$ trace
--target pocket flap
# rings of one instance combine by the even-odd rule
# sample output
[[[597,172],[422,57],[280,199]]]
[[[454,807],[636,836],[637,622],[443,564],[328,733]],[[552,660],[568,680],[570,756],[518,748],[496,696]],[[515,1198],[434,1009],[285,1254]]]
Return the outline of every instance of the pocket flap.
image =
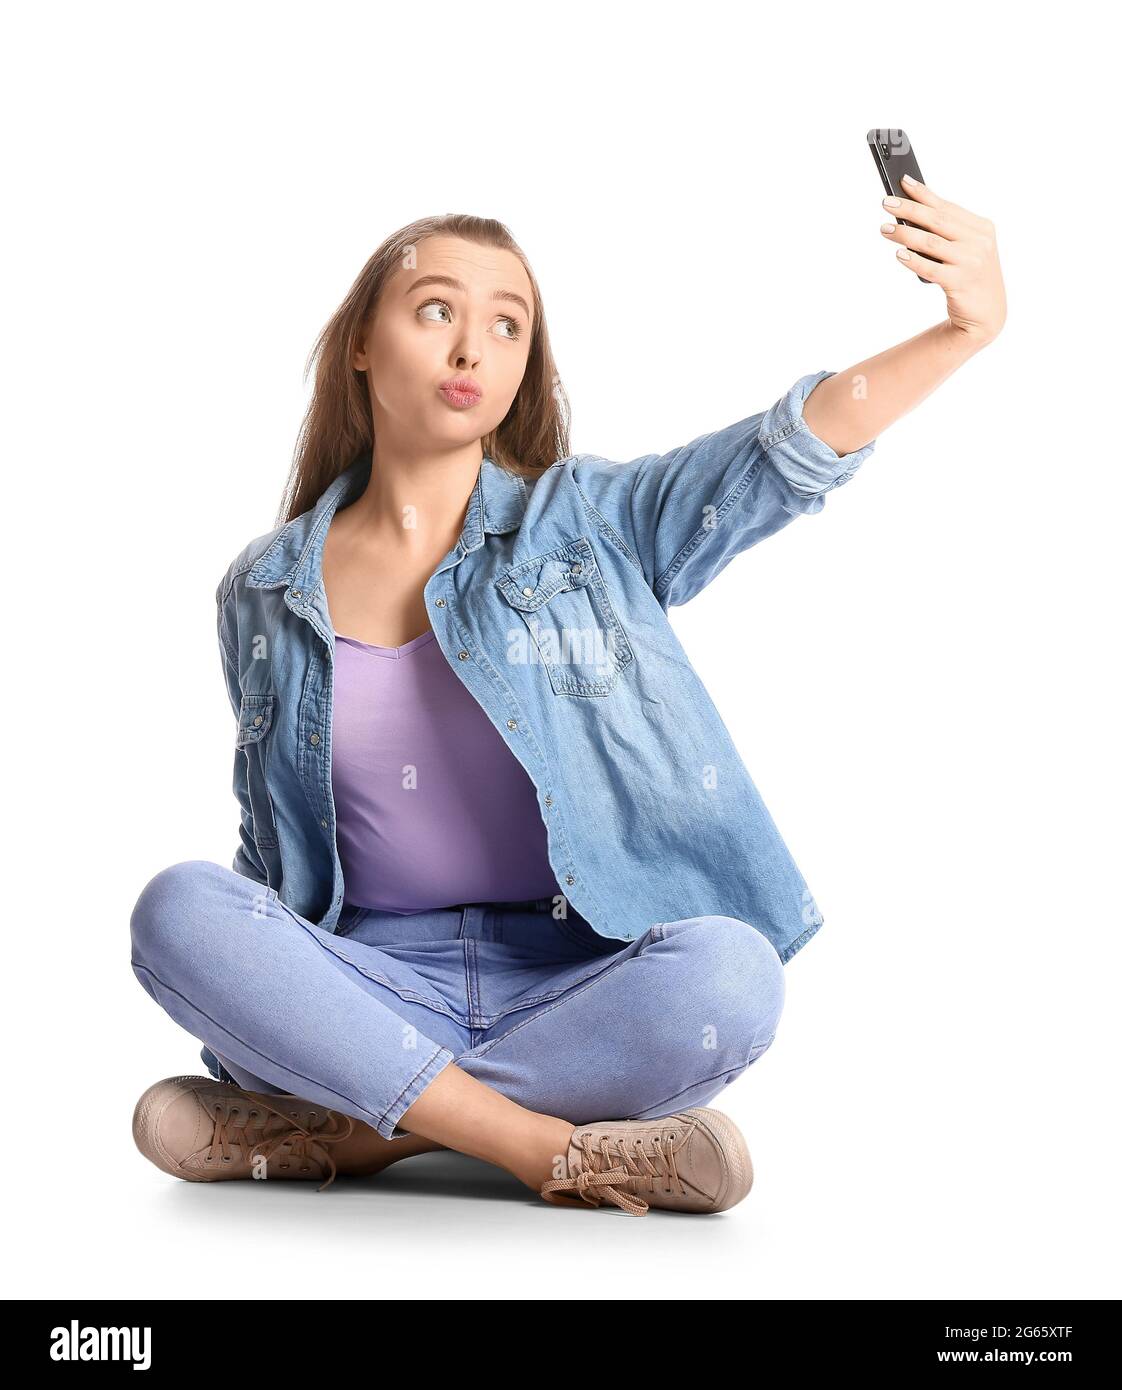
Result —
[[[584,587],[590,583],[596,565],[589,541],[581,538],[567,543],[555,550],[513,566],[495,581],[510,605],[524,612],[534,612],[558,593]]]
[[[259,740],[268,732],[271,723],[275,694],[258,695],[242,694],[237,737],[238,748]]]

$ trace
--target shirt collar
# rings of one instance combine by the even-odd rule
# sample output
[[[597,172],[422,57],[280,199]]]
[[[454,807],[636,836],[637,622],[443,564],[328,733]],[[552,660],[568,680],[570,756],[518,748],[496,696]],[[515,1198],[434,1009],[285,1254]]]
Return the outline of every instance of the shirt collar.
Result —
[[[362,494],[369,480],[372,458],[367,450],[329,485],[314,507],[282,526],[275,538],[248,571],[246,586],[266,588],[285,585],[310,595],[318,586],[322,577],[321,561],[326,532],[336,511]],[[470,497],[458,545],[465,555],[480,547],[486,533],[503,533],[519,528],[527,501],[527,480],[506,470],[484,454]]]

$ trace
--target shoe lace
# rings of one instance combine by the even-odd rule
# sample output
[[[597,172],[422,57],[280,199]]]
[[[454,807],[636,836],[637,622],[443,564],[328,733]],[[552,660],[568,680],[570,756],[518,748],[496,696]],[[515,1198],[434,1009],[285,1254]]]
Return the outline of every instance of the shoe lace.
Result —
[[[294,1111],[287,1112],[256,1095],[251,1106],[244,1101],[231,1105],[219,1100],[214,1105],[215,1126],[206,1161],[232,1161],[231,1146],[242,1147],[252,1161],[263,1157],[266,1167],[274,1153],[286,1146],[291,1147],[288,1157],[302,1160],[301,1171],[310,1171],[312,1162],[327,1166],[331,1175],[316,1190],[323,1191],[335,1179],[337,1168],[328,1146],[347,1138],[354,1130],[354,1120],[349,1116],[330,1111],[322,1112],[323,1122],[331,1121],[332,1129],[326,1130],[321,1124],[301,1125]],[[280,1119],[280,1126],[267,1116],[257,1119],[258,1108]],[[247,1107],[244,1118],[237,1117],[243,1105]],[[290,1165],[284,1161],[279,1166],[284,1169]],[[317,1112],[311,1111],[310,1118],[316,1117]]]
[[[570,1177],[545,1182],[540,1193],[548,1201],[567,1205],[572,1198],[556,1194],[569,1193],[595,1207],[605,1200],[634,1215],[645,1215],[650,1205],[636,1194],[639,1189],[654,1194],[656,1181],[662,1191],[684,1193],[684,1186],[677,1170],[675,1157],[686,1137],[675,1130],[653,1135],[649,1152],[644,1147],[640,1136],[614,1135],[600,1134],[598,1142],[590,1135],[582,1135],[577,1141],[579,1170]]]

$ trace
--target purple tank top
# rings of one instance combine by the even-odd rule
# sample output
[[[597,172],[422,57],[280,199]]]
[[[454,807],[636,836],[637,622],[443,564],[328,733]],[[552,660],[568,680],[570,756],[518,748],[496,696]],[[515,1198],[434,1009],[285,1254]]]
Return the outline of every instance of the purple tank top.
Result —
[[[531,779],[447,661],[431,629],[400,647],[387,648],[336,635],[331,780],[337,816],[337,843],[344,876],[345,903],[405,913],[475,902],[514,901],[551,896],[560,891],[548,860],[546,830]]]

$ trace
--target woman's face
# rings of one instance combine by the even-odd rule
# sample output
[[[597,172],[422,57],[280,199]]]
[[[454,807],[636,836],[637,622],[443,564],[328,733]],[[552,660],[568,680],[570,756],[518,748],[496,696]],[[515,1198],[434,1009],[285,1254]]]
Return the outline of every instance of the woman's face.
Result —
[[[399,267],[385,285],[363,348],[354,357],[354,368],[367,371],[376,438],[386,445],[412,452],[466,444],[482,438],[503,422],[523,378],[531,340],[532,290],[522,263],[513,253],[447,236],[432,236],[419,243],[415,250],[416,266]],[[474,402],[445,394],[440,387],[455,378],[470,378],[482,393]]]

